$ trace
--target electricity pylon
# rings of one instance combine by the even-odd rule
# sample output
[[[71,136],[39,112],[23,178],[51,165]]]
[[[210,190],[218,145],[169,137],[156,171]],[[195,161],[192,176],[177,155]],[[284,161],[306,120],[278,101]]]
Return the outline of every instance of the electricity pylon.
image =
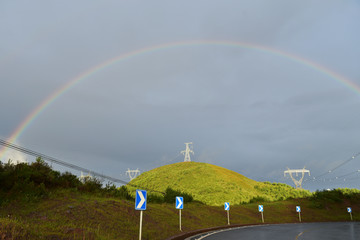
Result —
[[[285,178],[287,172],[293,181],[295,185],[295,188],[298,189],[302,189],[302,183],[305,173],[308,173],[310,177],[310,171],[305,169],[305,167],[302,169],[298,169],[290,170],[288,167],[288,170],[284,171],[284,176]],[[295,173],[296,173],[296,176],[298,176],[298,173],[301,173],[302,175],[300,179],[298,180],[295,179],[292,174]]]
[[[185,158],[184,156],[184,162],[191,162],[190,155],[190,153],[194,154],[193,150],[190,149],[189,145],[194,143],[190,142],[187,142],[189,143],[185,143],[186,147],[186,149],[182,151],[181,150],[181,154],[184,154]]]
[[[130,181],[137,177],[139,174],[140,176],[140,171],[138,169],[134,170],[130,170],[128,167],[128,171],[127,169],[126,174],[128,174],[130,179]]]
[[[81,171],[80,181],[83,183],[87,182],[86,181],[91,179],[92,177],[89,172],[88,175],[83,175],[83,172]]]

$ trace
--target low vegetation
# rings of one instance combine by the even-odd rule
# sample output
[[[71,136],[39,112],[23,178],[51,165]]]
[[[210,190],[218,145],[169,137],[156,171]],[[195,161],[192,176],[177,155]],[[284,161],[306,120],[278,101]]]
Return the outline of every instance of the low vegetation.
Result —
[[[30,164],[26,163],[12,164],[10,160],[7,164],[0,163],[0,206],[8,201],[15,200],[25,202],[33,202],[47,197],[56,190],[61,189],[67,189],[86,193],[90,193],[105,196],[110,196],[128,200],[132,199],[126,187],[117,188],[113,185],[107,184],[104,188],[102,183],[97,178],[85,178],[83,182],[79,180],[76,176],[68,172],[62,173],[55,171],[45,162],[41,158],[37,158],[36,161]]]
[[[119,239],[138,239],[139,221],[139,212],[134,209],[134,192],[128,185],[118,188],[111,184],[103,184],[96,179],[89,178],[82,182],[75,176],[70,173],[60,173],[51,169],[44,161],[38,159],[32,164],[22,163],[17,165],[0,163],[0,239]],[[337,189],[330,191],[320,191],[313,194],[295,190],[285,184],[267,183],[259,183],[251,180],[247,183],[257,192],[244,204],[231,202],[230,218],[232,224],[248,224],[261,223],[261,218],[257,208],[258,203],[264,204],[264,211],[265,223],[275,223],[298,222],[298,216],[294,208],[299,204],[302,208],[302,218],[303,222],[324,221],[349,221],[349,215],[346,211],[346,207],[353,207],[353,220],[360,220],[359,211],[360,190],[350,189]],[[168,186],[162,190],[164,194],[160,194],[149,191],[147,209],[144,213],[143,232],[143,239],[165,239],[179,233],[178,212],[175,208],[175,196],[184,196],[185,203],[182,212],[182,228],[184,232],[205,228],[227,225],[226,214],[223,206],[213,206],[199,201],[193,194],[183,192],[179,186]],[[282,201],[272,201],[280,198],[287,199]],[[241,185],[244,193],[247,188]],[[289,190],[288,194],[282,192]]]
[[[306,190],[297,190],[288,185],[280,183],[260,182],[255,181],[235,172],[211,164],[194,162],[182,162],[179,163],[163,166],[144,173],[132,181],[131,184],[141,186],[145,188],[161,192],[165,192],[166,188],[169,187],[190,194],[194,200],[202,202],[208,205],[219,206],[229,201],[235,204],[251,203],[260,201],[265,202],[284,200],[291,198],[302,198],[311,196],[310,192]],[[129,189],[133,191],[135,189],[129,186]]]

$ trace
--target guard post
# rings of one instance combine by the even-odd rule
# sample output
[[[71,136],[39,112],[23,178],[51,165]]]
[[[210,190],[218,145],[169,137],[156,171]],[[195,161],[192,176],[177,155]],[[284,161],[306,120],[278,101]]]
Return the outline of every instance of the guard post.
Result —
[[[300,206],[296,206],[296,212],[298,212],[299,216],[299,222],[301,222],[301,207]]]
[[[229,213],[230,207],[230,203],[229,202],[225,202],[224,207],[224,208],[227,212],[227,220],[229,226],[230,224]]]
[[[264,210],[263,205],[258,205],[258,209],[260,213],[261,212],[262,219],[262,223],[264,223],[264,219],[263,212]]]
[[[176,199],[176,203],[175,205],[176,209],[179,209],[179,230],[182,231],[181,222],[181,209],[183,209],[183,197],[179,196],[177,196]]]
[[[139,235],[139,240],[141,240],[142,232],[142,227],[143,211],[146,210],[147,192],[146,190],[136,190],[135,208],[135,210],[140,210],[140,218]]]
[[[347,210],[350,215],[351,222],[352,220],[353,222],[352,213],[352,208],[350,207],[348,207]]]

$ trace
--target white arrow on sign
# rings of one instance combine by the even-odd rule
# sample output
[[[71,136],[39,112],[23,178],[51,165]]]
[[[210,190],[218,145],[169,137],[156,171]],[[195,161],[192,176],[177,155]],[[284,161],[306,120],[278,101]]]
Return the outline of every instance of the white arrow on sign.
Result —
[[[263,212],[263,205],[258,205],[259,212]]]
[[[145,197],[143,195],[142,191],[138,191],[138,194],[140,198],[141,199],[136,208],[140,209],[144,203],[145,201]]]
[[[348,206],[347,210],[350,214],[352,211],[353,210],[349,207]]]
[[[301,210],[300,206],[296,206],[296,210],[297,212],[301,212]]]
[[[230,206],[229,202],[225,202],[225,210],[229,210],[230,207],[229,204]]]
[[[178,205],[175,207],[178,209],[180,209],[183,203],[182,198],[180,197],[176,197],[177,199]]]

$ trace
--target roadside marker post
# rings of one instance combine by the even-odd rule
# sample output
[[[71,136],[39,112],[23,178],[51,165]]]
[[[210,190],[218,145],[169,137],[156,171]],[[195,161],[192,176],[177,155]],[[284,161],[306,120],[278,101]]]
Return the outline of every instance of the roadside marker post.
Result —
[[[225,202],[225,203],[224,207],[227,212],[227,215],[228,225],[230,225],[229,213],[230,209],[230,203],[229,202]]]
[[[135,208],[135,210],[140,210],[140,219],[139,236],[139,240],[141,240],[142,231],[142,227],[143,211],[146,210],[147,195],[147,191],[145,190],[136,190]]]
[[[262,223],[264,223],[264,219],[263,212],[264,210],[263,205],[258,205],[258,209],[260,213],[261,212],[262,219]]]
[[[296,206],[296,212],[298,212],[299,216],[299,222],[301,222],[301,207],[300,206]]]
[[[179,209],[179,227],[180,231],[182,231],[181,224],[181,209],[183,209],[183,197],[177,196],[176,199],[176,203],[175,205],[176,209]]]
[[[351,222],[352,220],[353,222],[352,213],[352,208],[350,207],[348,207],[347,210],[350,215]]]

